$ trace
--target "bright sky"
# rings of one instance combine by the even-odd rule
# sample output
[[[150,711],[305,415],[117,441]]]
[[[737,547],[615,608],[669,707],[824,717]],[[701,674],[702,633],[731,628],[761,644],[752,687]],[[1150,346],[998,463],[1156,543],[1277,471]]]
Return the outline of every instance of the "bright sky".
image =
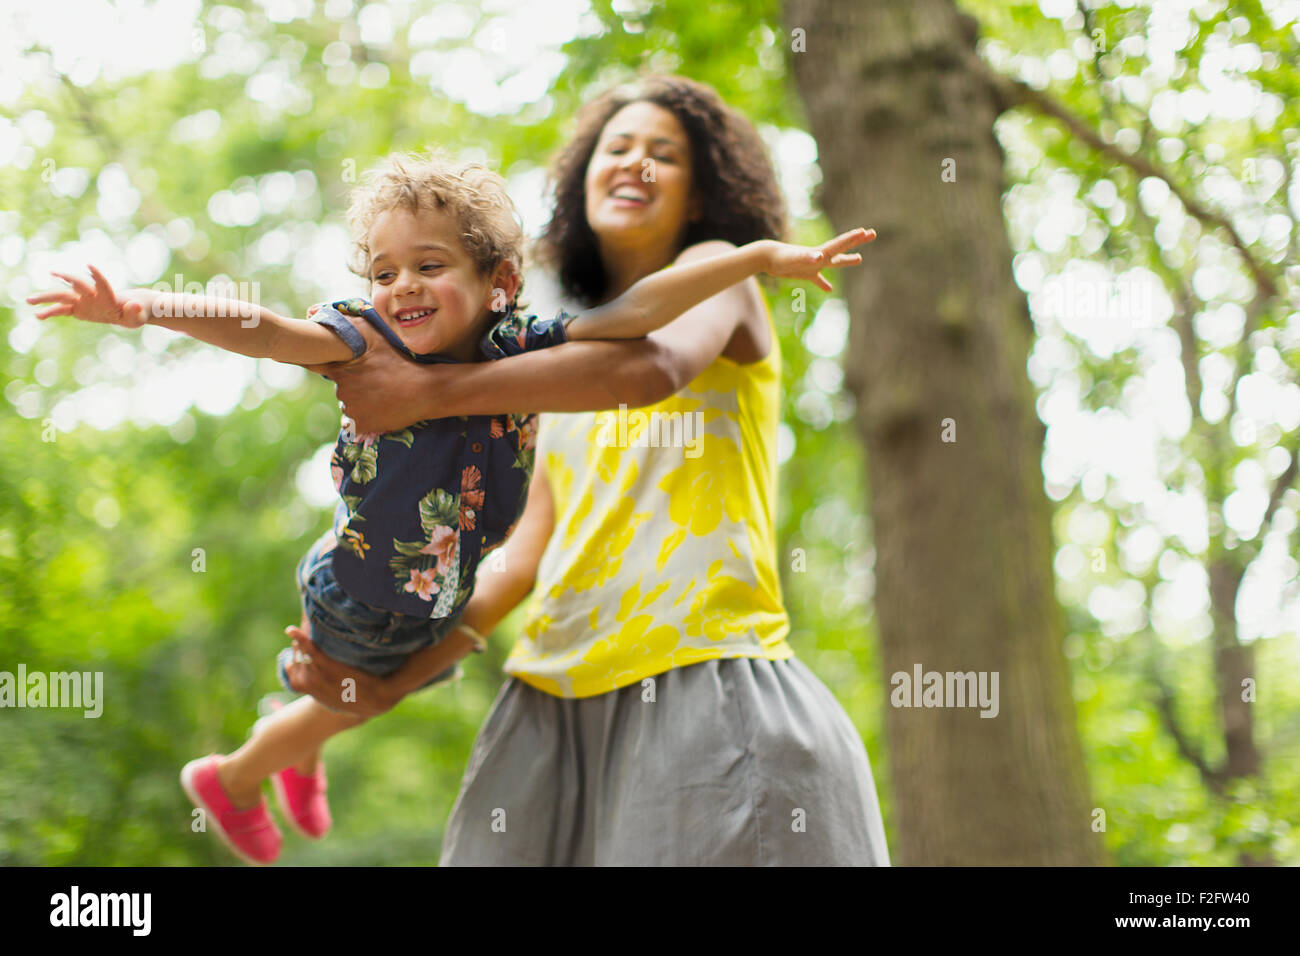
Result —
[[[1063,597],[1084,602],[1112,636],[1143,627],[1141,585],[1095,586],[1090,566],[1105,531],[1106,510],[1138,502],[1145,521],[1121,534],[1120,566],[1134,574],[1157,562],[1163,581],[1153,596],[1153,623],[1168,641],[1192,641],[1208,634],[1208,596],[1202,566],[1160,549],[1165,534],[1197,554],[1208,537],[1203,500],[1165,490],[1170,463],[1158,451],[1160,439],[1175,440],[1189,427],[1176,334],[1166,325],[1172,306],[1155,276],[1140,268],[1112,275],[1103,264],[1076,259],[1052,274],[1054,257],[1071,239],[1096,252],[1104,230],[1088,220],[1075,177],[1062,171],[1015,188],[1005,203],[1016,256],[1014,277],[1027,294],[1039,336],[1028,364],[1048,433],[1043,465],[1048,493],[1059,500],[1077,480],[1092,507],[1077,510],[1055,562]],[[246,93],[272,108],[302,111],[310,106],[278,59],[239,40],[240,12],[218,7],[207,31],[196,29],[197,2],[47,0],[0,13],[0,58],[0,108],[12,108],[26,83],[49,81],[31,72],[20,51],[34,40],[50,49],[55,67],[81,84],[199,59],[206,76],[239,69],[250,74]],[[558,47],[568,38],[596,29],[584,0],[527,3],[487,0],[488,28],[469,41],[474,21],[453,3],[421,15],[405,2],[355,4],[350,0],[324,0],[326,16],[355,21],[363,42],[381,44],[404,31],[413,47],[466,38],[452,55],[416,52],[411,67],[435,91],[483,114],[511,114],[535,102],[565,63]],[[48,412],[60,428],[162,423],[183,441],[194,430],[189,408],[220,415],[302,381],[303,370],[206,349],[179,362],[158,362],[175,333],[147,327],[139,348],[107,337],[97,356],[83,356],[73,373],[88,386]],[[1148,110],[1162,137],[1157,147],[1161,161],[1176,166],[1184,148],[1179,133],[1212,117],[1272,126],[1283,106],[1241,73],[1261,65],[1260,49],[1242,39],[1244,22],[1230,21],[1233,37],[1212,38],[1199,74],[1201,89],[1177,93],[1165,88],[1199,2],[1160,0],[1150,35],[1116,38],[1128,52],[1152,57],[1148,71],[1121,84],[1123,97]],[[0,227],[0,267],[11,302],[49,285],[49,269],[80,270],[88,261],[134,285],[161,281],[171,252],[194,239],[195,224],[181,220],[139,234],[124,247],[96,228],[65,247]],[[1140,186],[1143,209],[1158,221],[1157,240],[1170,247],[1179,236],[1198,235],[1193,286],[1212,303],[1195,327],[1211,346],[1226,345],[1239,333],[1251,287],[1232,268],[1222,240],[1195,228],[1163,182],[1149,178]],[[1259,370],[1243,379],[1231,432],[1238,444],[1273,443],[1300,426],[1300,391],[1277,349],[1300,335],[1297,316],[1260,347]],[[343,266],[347,243],[341,226],[279,227],[258,241],[253,258],[267,264],[292,263],[298,303],[263,303],[298,309],[325,290],[338,297],[366,290]],[[1300,606],[1296,562],[1284,553],[1281,534],[1296,518],[1284,507],[1260,560],[1244,584],[1239,610],[1243,638],[1294,631]],[[795,413],[816,426],[852,413],[840,392],[849,317],[842,301],[831,299],[804,333],[804,345],[817,356]],[[1253,184],[1226,169],[1207,177],[1203,190],[1279,263],[1292,228],[1288,217],[1259,213],[1260,203],[1281,188],[1282,166],[1265,158],[1253,172]],[[208,212],[218,225],[239,226],[320,201],[312,174],[280,172],[238,180],[209,199]],[[1093,413],[1080,406],[1079,349],[1104,357],[1135,347],[1143,374],[1132,378],[1116,409]],[[1285,453],[1277,449],[1239,466],[1223,519],[1236,534],[1250,538],[1258,529],[1271,479],[1288,465]],[[795,216],[810,214],[810,191],[819,180],[814,140],[798,130],[764,130]],[[1038,86],[1071,78],[1093,51],[1084,40],[1041,59],[986,42],[984,54],[995,66]],[[0,123],[0,161],[28,168],[54,133],[48,117],[29,113]],[[120,166],[93,172],[99,214],[108,224],[127,222],[141,198]],[[532,235],[547,218],[540,166],[511,176],[510,190]],[[1201,362],[1204,416],[1215,422],[1227,413],[1228,360],[1213,353]],[[343,43],[324,51],[331,81],[383,87],[387,68],[357,72]],[[1037,162],[1024,135],[1025,116],[1009,115],[997,127],[1013,171]],[[309,503],[332,503],[326,447],[301,469],[299,485]],[[201,140],[219,132],[221,117],[211,109],[180,120],[176,137]],[[22,304],[8,343],[26,352],[46,330]],[[91,169],[58,169],[51,187],[73,197],[92,187]],[[5,396],[29,418],[41,412],[40,389],[11,381]],[[313,0],[260,0],[271,21],[285,22],[310,10]],[[1300,0],[1264,3],[1275,24],[1290,21],[1300,43]],[[1125,214],[1112,185],[1101,182],[1092,196],[1117,227]],[[1073,22],[1075,0],[1039,0],[1043,15]],[[554,302],[553,286],[530,274],[532,305],[541,311]],[[37,384],[53,383],[56,370],[48,359],[36,368]],[[794,433],[782,426],[781,458],[794,454]],[[1295,176],[1290,208],[1300,211],[1300,177]],[[116,372],[115,381],[97,381],[101,364]],[[1286,503],[1300,508],[1300,492],[1291,491]]]

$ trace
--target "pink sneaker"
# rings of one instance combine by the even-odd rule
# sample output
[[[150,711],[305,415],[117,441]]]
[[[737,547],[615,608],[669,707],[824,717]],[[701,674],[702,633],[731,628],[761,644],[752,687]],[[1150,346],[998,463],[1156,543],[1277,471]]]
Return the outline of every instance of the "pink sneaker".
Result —
[[[282,812],[293,828],[302,835],[310,839],[321,839],[330,831],[332,820],[325,794],[327,784],[323,762],[318,762],[316,772],[306,777],[290,767],[272,775],[272,785]]]
[[[192,803],[204,811],[215,833],[234,854],[246,862],[256,865],[265,865],[273,862],[279,857],[283,836],[270,816],[264,798],[256,807],[243,811],[235,809],[218,781],[217,768],[222,756],[214,754],[188,762],[181,772],[181,784]]]

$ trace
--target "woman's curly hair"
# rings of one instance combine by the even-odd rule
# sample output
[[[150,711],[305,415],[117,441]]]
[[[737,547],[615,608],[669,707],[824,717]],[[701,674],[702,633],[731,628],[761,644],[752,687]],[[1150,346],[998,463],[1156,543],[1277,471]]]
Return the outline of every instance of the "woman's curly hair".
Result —
[[[433,150],[420,154],[392,154],[366,172],[351,193],[348,219],[353,245],[349,269],[366,279],[370,277],[369,231],[380,215],[397,207],[415,214],[425,208],[447,211],[457,222],[462,246],[482,275],[489,275],[501,261],[511,262],[522,283],[523,230],[502,176],[477,163],[458,163]]]
[[[601,301],[607,291],[608,279],[600,257],[597,241],[586,216],[584,178],[604,125],[621,109],[634,102],[649,102],[672,112],[684,129],[691,143],[693,191],[700,201],[700,218],[687,226],[681,248],[706,240],[724,239],[738,245],[766,238],[783,239],[786,225],[786,207],[767,150],[753,125],[741,114],[728,106],[710,86],[678,76],[650,76],[610,91],[585,106],[578,114],[576,133],[555,157],[550,174],[554,189],[554,212],[538,241],[538,257],[553,268],[565,293],[586,306]]]

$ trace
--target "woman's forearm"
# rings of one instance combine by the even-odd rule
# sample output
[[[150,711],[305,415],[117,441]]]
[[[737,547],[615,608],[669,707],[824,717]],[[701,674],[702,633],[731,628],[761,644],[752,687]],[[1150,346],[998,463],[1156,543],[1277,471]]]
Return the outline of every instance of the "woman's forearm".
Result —
[[[479,568],[474,591],[459,621],[483,635],[490,635],[500,623],[532,590],[535,578],[535,564],[531,570],[516,567],[517,562],[511,562],[506,555],[505,570],[493,570],[492,558],[486,558]],[[471,653],[475,647],[473,640],[461,630],[454,630],[443,641],[415,653],[388,679],[399,696],[409,694]]]
[[[417,690],[430,680],[455,665],[476,649],[473,640],[463,632],[457,630],[448,635],[445,639],[412,654],[400,669],[385,679],[395,701]]]
[[[479,568],[474,592],[464,610],[460,621],[482,634],[488,635],[530,594],[534,586],[536,567],[531,568],[531,573],[510,567],[508,551],[503,555],[510,570],[492,570],[493,558],[487,557]]]
[[[622,341],[591,341],[573,342],[496,361],[457,366],[418,402],[418,410],[427,417],[454,415],[489,415],[511,413],[599,411],[652,404],[671,394],[671,377],[665,367],[660,347],[651,338]]]
[[[357,361],[310,367],[335,381],[337,397],[360,433],[396,431],[426,420],[457,416],[596,411],[649,405],[665,399],[679,387],[680,364],[674,352],[654,336],[641,339],[573,342],[488,362],[420,365],[405,359],[389,347],[372,348]]]

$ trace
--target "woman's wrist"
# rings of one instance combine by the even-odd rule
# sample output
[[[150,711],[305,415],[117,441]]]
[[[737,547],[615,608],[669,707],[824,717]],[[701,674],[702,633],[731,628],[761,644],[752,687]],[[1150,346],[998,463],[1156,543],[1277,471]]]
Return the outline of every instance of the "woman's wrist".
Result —
[[[431,366],[418,366],[419,373],[417,399],[412,405],[420,415],[419,420],[461,416],[465,414],[460,398],[461,393],[460,384],[464,370],[460,365],[438,364]],[[427,369],[434,370],[431,374]]]
[[[453,630],[461,633],[474,643],[474,653],[482,653],[486,650],[487,644],[487,639],[470,625],[461,622]]]
[[[462,415],[459,393],[460,367],[449,363],[422,365],[401,359],[403,370],[395,381],[390,378],[384,392],[392,401],[385,415],[401,419],[400,424],[390,430],[413,426],[418,422]]]
[[[414,687],[408,688],[406,682],[402,680],[399,671],[387,676],[376,678],[375,684],[380,698],[379,707],[381,713],[392,709],[414,689]]]
[[[382,679],[384,696],[394,705],[407,695],[423,687],[428,681],[454,666],[476,649],[477,642],[457,626],[439,643],[415,653],[399,670]]]

